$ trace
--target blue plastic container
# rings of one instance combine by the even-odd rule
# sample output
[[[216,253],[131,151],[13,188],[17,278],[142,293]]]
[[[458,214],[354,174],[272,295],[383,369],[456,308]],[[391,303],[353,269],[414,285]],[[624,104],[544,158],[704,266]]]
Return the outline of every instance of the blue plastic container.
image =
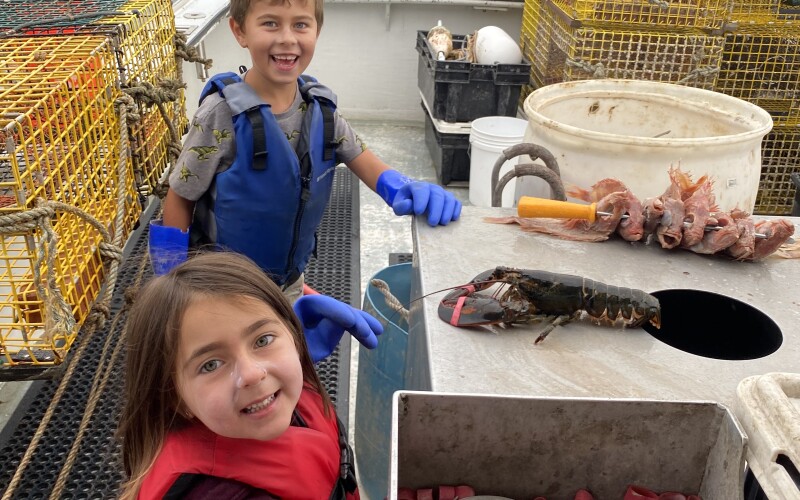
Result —
[[[392,397],[395,391],[404,389],[405,359],[408,335],[408,323],[402,316],[387,305],[382,292],[370,284],[365,293],[363,309],[377,318],[384,325],[384,332],[379,338],[378,346],[372,350],[360,348],[359,353],[354,442],[360,489],[371,500],[383,500],[388,494],[389,481],[392,416]],[[410,300],[411,263],[403,263],[385,268],[374,275],[372,279],[380,279],[387,283],[392,294],[407,308]]]

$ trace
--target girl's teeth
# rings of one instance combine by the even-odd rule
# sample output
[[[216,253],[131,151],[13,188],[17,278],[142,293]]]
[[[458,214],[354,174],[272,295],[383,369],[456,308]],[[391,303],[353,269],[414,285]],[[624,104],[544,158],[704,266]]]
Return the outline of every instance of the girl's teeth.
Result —
[[[273,394],[261,402],[248,407],[243,410],[244,413],[252,413],[264,408],[268,405],[275,399],[275,395]]]

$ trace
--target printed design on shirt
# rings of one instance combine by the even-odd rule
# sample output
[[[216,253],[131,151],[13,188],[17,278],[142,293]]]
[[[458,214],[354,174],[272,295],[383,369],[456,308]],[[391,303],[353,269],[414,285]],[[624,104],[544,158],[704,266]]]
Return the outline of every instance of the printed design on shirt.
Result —
[[[192,126],[200,132],[202,133],[203,131],[203,127],[201,123],[196,120],[194,120],[192,124]]]
[[[189,148],[189,150],[196,153],[198,157],[197,159],[202,161],[203,160],[207,160],[210,156],[220,150],[217,146],[196,146]]]
[[[304,113],[307,111],[308,107],[308,106],[307,102],[303,101],[299,106],[299,108],[298,109],[302,112],[300,113]]]
[[[360,147],[362,153],[363,152],[367,149],[367,147],[366,143],[362,140],[360,136],[356,135],[356,145],[357,143]]]
[[[221,130],[213,129],[213,134],[218,144],[222,143],[222,141],[230,139],[232,137],[232,133],[230,130],[224,129]]]
[[[198,177],[197,175],[192,172],[184,165],[181,169],[179,176],[180,180],[184,182],[188,182],[189,178],[193,176]]]
[[[300,130],[293,130],[289,133],[286,133],[287,141],[288,139],[290,141],[296,137],[300,134]]]
[[[347,138],[346,135],[344,135],[334,140],[334,143],[338,146],[340,146],[342,143],[347,142]]]

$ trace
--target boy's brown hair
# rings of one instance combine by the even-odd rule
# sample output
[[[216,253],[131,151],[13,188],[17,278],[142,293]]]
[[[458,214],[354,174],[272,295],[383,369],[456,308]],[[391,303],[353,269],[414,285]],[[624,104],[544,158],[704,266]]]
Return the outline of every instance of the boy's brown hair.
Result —
[[[272,5],[290,5],[292,0],[230,0],[230,16],[240,27],[244,27],[245,21],[250,8],[251,4],[257,1],[268,1]],[[315,18],[317,22],[317,29],[320,30],[323,24],[323,8],[324,0],[295,0],[293,1],[306,2],[313,1],[315,6]]]

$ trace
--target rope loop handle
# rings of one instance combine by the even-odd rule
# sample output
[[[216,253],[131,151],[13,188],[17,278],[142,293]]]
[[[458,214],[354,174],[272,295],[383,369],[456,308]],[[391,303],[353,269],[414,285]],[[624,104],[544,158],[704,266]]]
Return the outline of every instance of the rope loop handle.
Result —
[[[376,278],[370,279],[370,284],[380,291],[384,296],[387,306],[394,311],[400,314],[403,319],[408,323],[409,317],[409,312],[395,296],[391,292],[389,286],[385,281]]]

